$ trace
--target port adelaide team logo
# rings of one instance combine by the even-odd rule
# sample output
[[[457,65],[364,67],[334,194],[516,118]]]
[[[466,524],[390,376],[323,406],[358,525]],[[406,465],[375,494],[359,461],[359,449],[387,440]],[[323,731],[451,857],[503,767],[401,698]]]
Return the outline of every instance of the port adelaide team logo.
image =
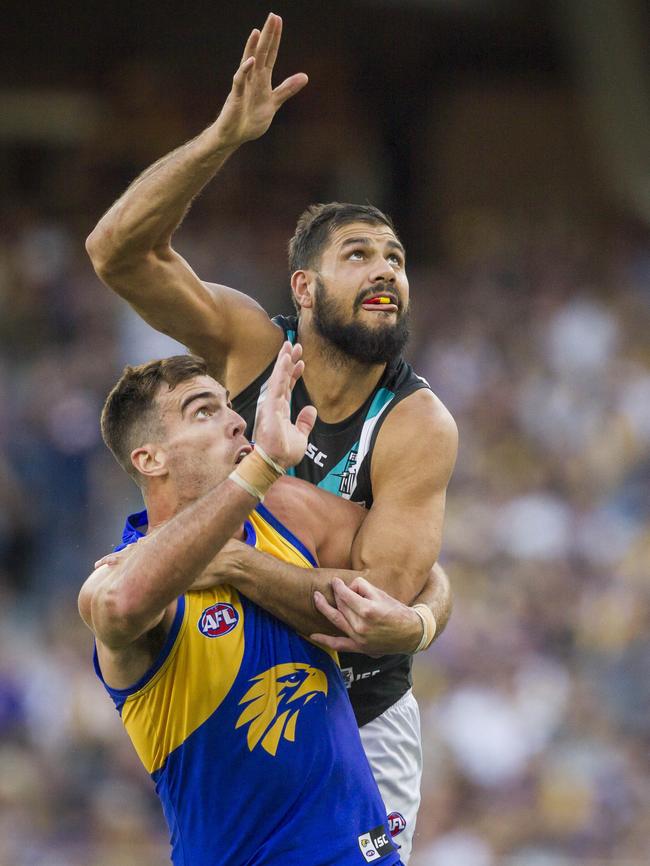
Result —
[[[231,604],[223,602],[219,602],[208,607],[203,611],[197,624],[199,630],[205,637],[214,638],[224,636],[233,630],[237,625],[239,621],[239,613]]]

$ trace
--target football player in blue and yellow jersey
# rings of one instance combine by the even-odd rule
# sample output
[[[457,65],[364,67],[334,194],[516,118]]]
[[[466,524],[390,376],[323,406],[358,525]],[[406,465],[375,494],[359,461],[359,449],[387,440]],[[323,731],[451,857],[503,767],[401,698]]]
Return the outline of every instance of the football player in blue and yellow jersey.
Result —
[[[236,538],[303,571],[322,563],[348,565],[350,544],[363,515],[357,506],[334,499],[334,513],[317,513],[313,501],[299,525],[295,517],[305,509],[299,493],[304,482],[287,479],[274,498],[272,484],[302,457],[316,412],[308,406],[292,424],[288,397],[302,370],[301,348],[285,342],[277,359],[260,419],[255,451],[244,437],[245,423],[231,408],[226,390],[207,374],[206,365],[195,356],[181,356],[127,369],[107,399],[101,420],[104,438],[120,463],[141,487],[147,510],[148,526],[133,526],[132,542],[117,562],[102,565],[86,580],[79,597],[80,614],[95,634],[95,668],[118,710],[142,763],[153,778],[169,826],[174,866],[307,866],[351,866],[370,862],[401,863],[390,834],[385,808],[364,753],[335,653],[312,644],[228,585],[214,585],[209,564],[229,539]]]

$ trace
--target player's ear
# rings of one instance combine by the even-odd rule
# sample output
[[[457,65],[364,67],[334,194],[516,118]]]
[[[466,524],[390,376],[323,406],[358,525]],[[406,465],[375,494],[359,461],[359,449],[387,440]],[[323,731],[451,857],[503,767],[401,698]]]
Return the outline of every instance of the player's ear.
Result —
[[[149,443],[144,445],[133,450],[130,455],[132,464],[139,473],[146,477],[154,477],[163,475],[167,473],[166,460],[166,455],[164,450],[159,446]]]
[[[292,274],[291,281],[291,287],[294,300],[299,310],[313,307],[313,282],[310,278],[309,272],[304,270],[297,270]]]

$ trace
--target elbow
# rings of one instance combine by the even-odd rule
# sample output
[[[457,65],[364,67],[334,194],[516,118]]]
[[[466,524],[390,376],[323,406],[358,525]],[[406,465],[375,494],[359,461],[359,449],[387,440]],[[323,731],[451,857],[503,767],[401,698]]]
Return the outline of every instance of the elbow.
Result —
[[[411,605],[413,601],[420,593],[426,582],[427,574],[420,575],[409,569],[396,568],[388,570],[382,569],[377,571],[371,568],[361,573],[371,584],[383,590],[398,601],[406,605]]]
[[[168,253],[169,246],[156,250],[138,247],[132,240],[125,239],[109,225],[104,227],[101,222],[86,239],[85,247],[94,269],[99,278],[119,295],[130,301],[134,287],[142,274],[150,274],[158,267]]]
[[[117,257],[116,252],[116,246],[112,240],[112,232],[100,222],[90,234],[87,238],[85,244],[86,251],[98,276],[103,279],[108,276],[114,270]]]
[[[142,633],[144,617],[136,594],[129,591],[124,587],[111,587],[94,600],[93,622],[101,623],[102,639],[108,645],[114,642],[124,643],[135,639]]]
[[[98,276],[108,283],[115,276],[138,267],[150,251],[142,248],[135,242],[133,234],[126,225],[122,225],[119,215],[109,212],[99,222],[88,236],[85,243],[85,249]]]

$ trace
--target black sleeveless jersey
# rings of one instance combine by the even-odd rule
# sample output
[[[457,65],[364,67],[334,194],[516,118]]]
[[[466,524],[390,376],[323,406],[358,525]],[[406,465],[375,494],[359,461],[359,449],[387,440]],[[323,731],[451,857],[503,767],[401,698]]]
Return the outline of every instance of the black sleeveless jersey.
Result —
[[[373,448],[382,423],[399,402],[417,390],[429,387],[427,381],[416,375],[408,363],[400,357],[388,365],[378,384],[365,401],[351,416],[341,422],[330,424],[317,420],[310,436],[305,458],[290,473],[338,495],[371,507],[373,500],[370,469]],[[407,655],[388,655],[377,659],[362,655],[341,653],[340,658],[343,675],[350,690],[350,698],[359,727],[370,722],[395,703],[412,686],[411,657]],[[263,373],[233,400],[233,408],[247,421],[247,438],[254,439],[254,426],[257,407],[265,392],[266,384],[273,367],[272,362]],[[300,410],[311,401],[301,378],[296,384],[292,397],[292,421],[296,418]],[[276,316],[273,321],[283,329],[287,340],[296,341],[297,321],[295,317]]]

